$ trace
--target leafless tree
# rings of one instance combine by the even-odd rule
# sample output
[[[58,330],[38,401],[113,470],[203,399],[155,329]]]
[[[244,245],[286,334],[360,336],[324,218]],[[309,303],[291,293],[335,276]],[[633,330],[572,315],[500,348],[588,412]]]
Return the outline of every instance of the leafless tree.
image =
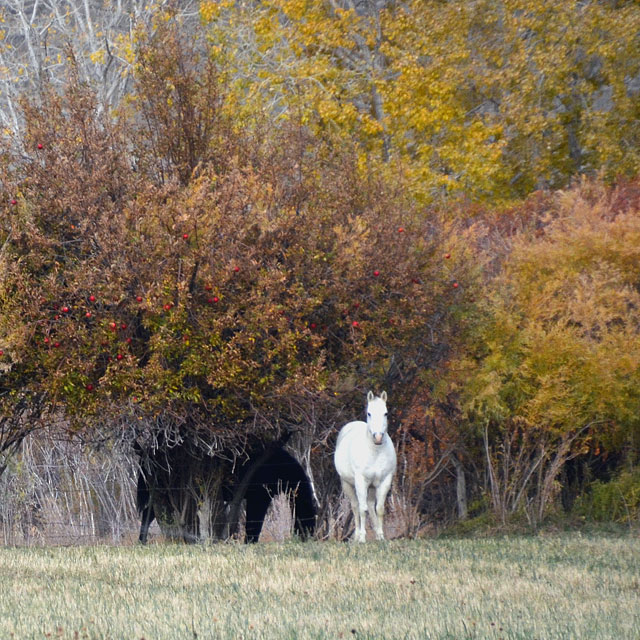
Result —
[[[108,108],[119,103],[130,88],[132,67],[134,63],[135,33],[138,26],[153,28],[153,21],[158,12],[170,6],[175,10],[175,19],[183,20],[186,28],[198,16],[198,2],[194,0],[175,2],[168,0],[152,0],[148,2],[133,0],[4,0],[1,11],[2,23],[2,39],[0,43],[0,123],[6,136],[20,131],[21,123],[19,101],[22,95],[37,95],[45,82],[56,86],[65,84],[70,68],[96,90],[101,108]]]

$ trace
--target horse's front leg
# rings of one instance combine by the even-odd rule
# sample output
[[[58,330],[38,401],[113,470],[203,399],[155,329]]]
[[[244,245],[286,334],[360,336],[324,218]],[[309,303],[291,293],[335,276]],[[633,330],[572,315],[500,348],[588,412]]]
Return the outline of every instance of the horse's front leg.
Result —
[[[371,521],[373,530],[378,532],[378,522],[376,506],[376,487],[372,485],[368,489],[368,498],[367,502],[368,510],[369,517]]]
[[[376,491],[376,509],[377,521],[375,524],[375,529],[376,539],[380,540],[384,540],[383,524],[386,498],[391,486],[393,474],[389,474],[379,485]]]
[[[348,498],[350,503],[354,518],[355,529],[354,532],[354,540],[357,539],[359,528],[360,530],[360,515],[358,505],[358,501],[354,487],[348,482],[342,479],[342,488],[344,493]]]
[[[363,476],[356,476],[355,481],[355,487],[359,512],[359,526],[354,537],[355,542],[366,542],[366,518],[367,508],[368,488],[368,484]]]

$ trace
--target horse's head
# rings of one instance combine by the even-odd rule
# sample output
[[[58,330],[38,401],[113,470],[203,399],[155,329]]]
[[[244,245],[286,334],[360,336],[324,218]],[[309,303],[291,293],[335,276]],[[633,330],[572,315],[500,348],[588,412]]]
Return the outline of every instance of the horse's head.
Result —
[[[384,390],[380,397],[375,397],[373,392],[369,391],[367,398],[368,402],[367,407],[367,421],[368,429],[373,439],[374,444],[379,445],[383,443],[384,435],[387,431],[387,407],[386,405],[387,395]]]

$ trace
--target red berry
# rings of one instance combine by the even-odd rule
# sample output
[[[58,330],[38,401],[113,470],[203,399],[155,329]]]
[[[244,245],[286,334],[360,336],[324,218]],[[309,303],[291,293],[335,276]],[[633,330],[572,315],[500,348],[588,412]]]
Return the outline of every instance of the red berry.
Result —
[[[312,322],[310,325],[311,330],[312,329],[315,329],[317,325],[315,325],[317,324]]]
[[[111,322],[113,323],[110,323],[110,328],[115,331],[117,327],[117,324],[115,322]]]
[[[130,338],[129,336],[126,340],[127,343],[130,344],[131,344],[132,340],[131,336]]]
[[[0,349],[0,356],[3,356],[4,354],[3,350]]]
[[[17,200],[15,199],[13,199],[10,201],[11,205],[17,205]]]
[[[240,270],[241,269],[237,266],[235,266],[233,270],[235,271],[233,272],[239,272]]]
[[[213,297],[213,302],[215,303],[219,302],[219,298],[216,296]]]
[[[380,271],[379,270],[375,270],[373,273],[374,276],[377,277],[380,275]]]
[[[53,345],[54,348],[58,348],[60,345],[60,343],[59,342],[55,342]]]
[[[86,312],[85,316],[87,317],[85,318],[91,318],[92,314],[91,312]]]
[[[400,233],[404,232],[404,228],[403,227],[399,227],[398,230],[399,234]]]
[[[164,309],[168,311],[169,310],[172,308],[172,304],[168,303],[164,305]]]
[[[204,287],[205,290],[207,291],[211,291],[212,289],[212,285],[208,284],[207,283]]]
[[[137,296],[136,299],[137,302],[142,302],[143,299],[142,296]]]
[[[357,328],[359,327],[359,322],[354,320],[352,323],[352,327]]]
[[[444,259],[450,259],[451,255],[450,253],[446,253],[444,257],[446,258]]]
[[[44,343],[47,344],[50,342],[49,338],[47,337],[44,338]]]
[[[69,311],[69,307],[65,306],[64,305],[61,309],[62,312],[64,313],[68,313]]]
[[[127,328],[127,325],[124,323],[121,324],[121,329],[124,330]]]
[[[123,355],[119,353],[120,354],[117,354],[116,358],[117,360],[121,360],[123,359]]]
[[[38,143],[37,146],[38,149],[43,149],[43,145],[42,143]]]
[[[452,286],[454,287],[452,288],[458,288],[459,286],[458,282],[454,282]]]
[[[86,389],[89,391],[91,391],[95,388],[94,387],[93,385],[89,383],[89,384],[86,385]]]
[[[90,295],[89,297],[89,301],[94,302],[96,301],[96,299],[94,295]]]
[[[183,239],[187,240],[189,236],[187,233],[184,233],[182,237],[183,237]]]

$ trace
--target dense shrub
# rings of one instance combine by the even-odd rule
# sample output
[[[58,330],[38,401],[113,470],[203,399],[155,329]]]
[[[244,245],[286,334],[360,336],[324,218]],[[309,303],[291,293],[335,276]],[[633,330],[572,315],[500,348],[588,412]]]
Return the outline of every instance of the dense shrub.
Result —
[[[575,505],[574,512],[591,520],[610,522],[623,522],[631,524],[640,520],[640,468],[636,468],[623,471],[615,478],[607,482],[598,480],[592,483],[585,494],[580,497]]]
[[[326,469],[335,426],[360,414],[366,390],[386,388],[391,395],[392,427],[403,460],[399,476],[406,500],[417,512],[446,520],[467,513],[467,499],[484,499],[502,521],[524,512],[533,524],[540,522],[557,496],[564,462],[592,451],[627,451],[635,464],[640,390],[637,309],[640,304],[638,182],[631,180],[612,188],[587,179],[564,192],[539,193],[507,209],[460,200],[427,209],[415,199],[415,176],[397,157],[381,163],[364,161],[362,142],[330,127],[311,127],[305,110],[275,114],[253,100],[243,103],[247,88],[225,66],[217,44],[181,33],[179,23],[159,19],[151,32],[136,34],[135,90],[116,112],[106,112],[72,69],[63,91],[49,87],[23,104],[25,134],[0,158],[0,185],[3,213],[0,223],[0,451],[14,452],[27,432],[54,420],[87,440],[118,439],[174,444],[188,438],[199,450],[231,458],[295,432]]]
[[[136,93],[116,118],[99,110],[91,91],[72,76],[64,94],[48,91],[38,103],[25,102],[27,156],[8,156],[1,169],[6,215],[0,226],[3,313],[0,326],[5,367],[1,397],[7,414],[15,411],[17,397],[43,398],[42,414],[62,416],[90,437],[99,427],[137,437],[141,431],[171,429],[182,424],[216,447],[240,452],[252,438],[271,439],[292,428],[309,430],[324,441],[341,409],[360,410],[365,389],[407,383],[445,357],[453,323],[466,304],[465,291],[478,271],[454,225],[445,227],[406,197],[401,174],[392,185],[359,167],[356,147],[316,138],[301,124],[289,121],[267,129],[258,117],[242,129],[226,109],[227,82],[210,57],[199,58],[170,22],[148,39],[141,39]]]

